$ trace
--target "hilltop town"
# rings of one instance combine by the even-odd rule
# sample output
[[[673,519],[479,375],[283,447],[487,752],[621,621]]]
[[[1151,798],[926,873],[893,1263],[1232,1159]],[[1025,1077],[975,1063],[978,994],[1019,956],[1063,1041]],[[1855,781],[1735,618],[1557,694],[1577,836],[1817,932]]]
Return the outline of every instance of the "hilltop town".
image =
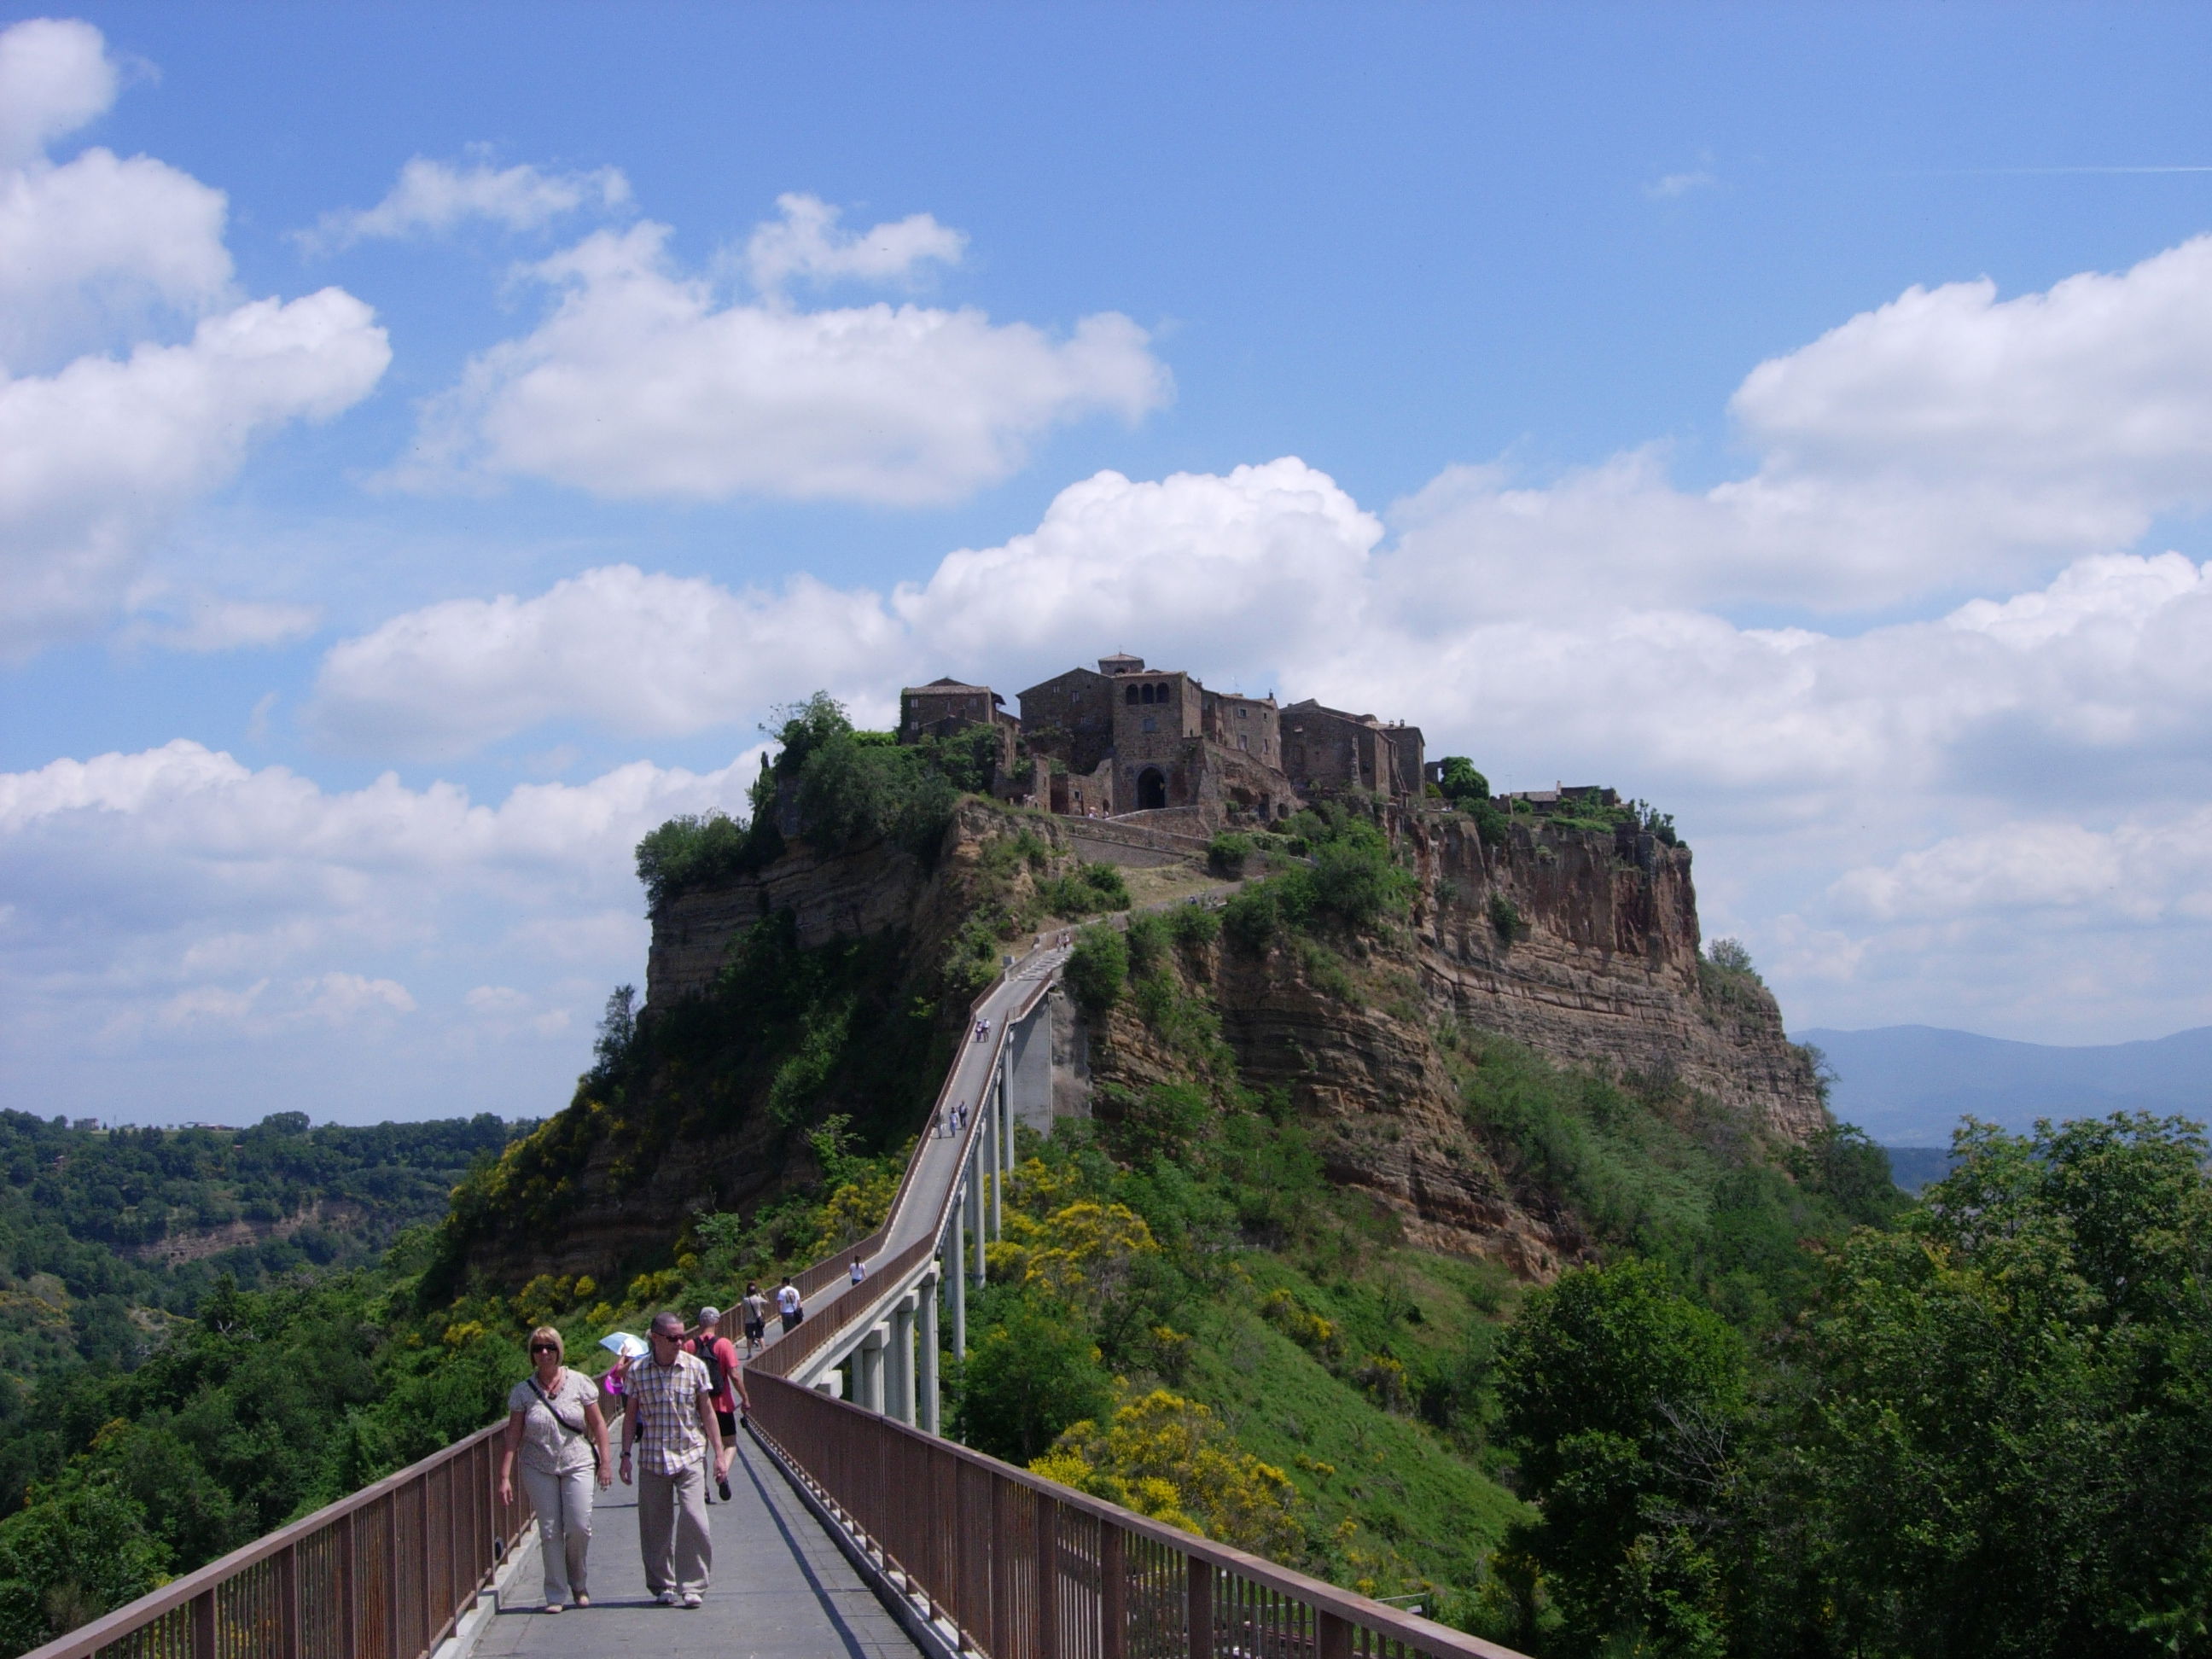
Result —
[[[1000,735],[993,793],[1000,799],[1081,817],[1141,815],[1163,827],[1212,829],[1286,818],[1314,792],[1359,787],[1391,799],[1417,798],[1430,778],[1419,727],[1326,707],[1312,698],[1279,707],[1273,693],[1261,698],[1212,690],[1188,672],[1151,669],[1137,656],[1118,653],[1098,659],[1097,670],[1075,667],[1017,693],[1019,714],[1007,713],[1002,694],[949,678],[902,690],[898,738],[904,744],[988,726]]]

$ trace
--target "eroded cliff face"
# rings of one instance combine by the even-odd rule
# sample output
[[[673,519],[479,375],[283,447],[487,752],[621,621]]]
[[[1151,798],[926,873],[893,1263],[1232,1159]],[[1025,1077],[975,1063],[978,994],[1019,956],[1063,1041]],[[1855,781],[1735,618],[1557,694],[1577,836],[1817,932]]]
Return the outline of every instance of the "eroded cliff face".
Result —
[[[896,1146],[925,1113],[969,1000],[963,973],[995,970],[998,941],[974,919],[1018,911],[1037,884],[1074,865],[1054,821],[970,799],[961,804],[933,861],[884,845],[827,855],[796,842],[772,865],[665,901],[654,915],[640,1039],[630,1063],[586,1078],[568,1107],[507,1153],[488,1184],[463,1186],[448,1229],[456,1272],[496,1284],[518,1284],[538,1274],[608,1276],[665,1261],[669,1245],[696,1211],[750,1210],[818,1174],[803,1131],[834,1112],[846,1115],[865,1145]],[[788,913],[792,949],[737,986],[720,980],[760,923]],[[837,964],[810,978],[805,953],[827,953]]]
[[[1547,1279],[1593,1248],[1577,1218],[1486,1139],[1464,1108],[1448,1038],[1454,1025],[1505,1036],[1558,1062],[1603,1068],[1664,1093],[1699,1096],[1768,1142],[1802,1141],[1826,1121],[1808,1056],[1788,1043],[1774,1000],[1752,980],[1701,967],[1691,854],[1640,837],[1515,823],[1504,845],[1485,848],[1464,817],[1422,811],[1394,817],[1389,830],[1420,880],[1408,918],[1322,949],[1291,936],[1257,954],[1222,941],[1178,963],[1189,991],[1218,1012],[1230,1066],[1245,1085],[1287,1095],[1334,1178],[1389,1206],[1414,1243],[1501,1261],[1525,1278]],[[667,902],[656,915],[648,969],[648,1021],[744,1023],[750,1011],[714,994],[715,979],[761,920],[787,910],[802,950],[860,939],[882,954],[841,1038],[842,1057],[805,1103],[804,1121],[831,1111],[923,1111],[935,1077],[884,1078],[862,1063],[872,1047],[923,1057],[904,1025],[918,999],[940,998],[936,1020],[946,1030],[961,1023],[967,997],[943,984],[964,936],[982,950],[976,918],[1017,915],[1036,884],[1073,864],[1069,823],[965,802],[932,866],[884,847],[826,856],[799,844],[769,867]],[[468,1267],[495,1280],[610,1270],[657,1260],[694,1209],[750,1207],[812,1172],[803,1141],[772,1115],[770,1097],[787,1056],[780,1049],[733,1064],[714,1079],[696,1064],[594,1099],[588,1090],[538,1133],[509,1184],[511,1213],[483,1218],[465,1241]],[[1127,999],[1056,1059],[1056,1095],[1071,1108],[1088,1084],[1136,1091],[1189,1075],[1193,1059],[1147,1027]]]
[[[1422,880],[1409,923],[1334,939],[1328,949],[1285,938],[1259,954],[1222,942],[1195,957],[1179,952],[1176,968],[1215,1008],[1245,1083],[1286,1092],[1337,1182],[1369,1193],[1398,1216],[1409,1240],[1427,1248],[1495,1259],[1528,1279],[1545,1279],[1591,1253],[1592,1239],[1553,1194],[1509,1169],[1510,1153],[1486,1142],[1465,1110],[1447,1043],[1455,1026],[1505,1036],[1559,1063],[1599,1068],[1656,1095],[1734,1120],[1747,1137],[1776,1146],[1804,1140],[1828,1121],[1808,1056],[1788,1042],[1773,998],[1747,975],[1717,975],[1701,964],[1690,851],[1635,836],[1516,824],[1504,846],[1485,848],[1464,817],[1418,813],[1392,826]],[[1139,1092],[1188,1065],[1124,1002],[1095,1024],[1089,1062],[1097,1082]]]
[[[1423,902],[1413,918],[1424,994],[1432,1003],[1476,1027],[1510,1036],[1562,1062],[1599,1066],[1703,1092],[1772,1137],[1801,1143],[1827,1122],[1810,1057],[1787,1040],[1778,1007],[1765,988],[1744,975],[1720,975],[1703,965],[1690,848],[1661,845],[1646,835],[1543,828],[1516,819],[1504,846],[1485,848],[1466,818],[1420,814],[1404,830],[1422,877]],[[1511,905],[1527,931],[1509,939],[1492,899]]]

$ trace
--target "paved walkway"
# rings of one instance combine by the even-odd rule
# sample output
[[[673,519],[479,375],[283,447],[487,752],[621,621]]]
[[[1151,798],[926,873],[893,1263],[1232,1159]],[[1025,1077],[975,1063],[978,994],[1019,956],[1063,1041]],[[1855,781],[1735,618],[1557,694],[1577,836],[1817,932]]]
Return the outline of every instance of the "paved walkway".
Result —
[[[616,1484],[595,1507],[590,1565],[593,1606],[548,1617],[533,1601],[543,1584],[534,1540],[502,1595],[507,1608],[488,1621],[472,1651],[478,1659],[610,1659],[610,1656],[714,1656],[714,1659],[910,1659],[919,1651],[758,1446],[741,1431],[732,1473],[732,1502],[710,1506],[714,1556],[713,1580],[699,1610],[661,1607],[646,1596],[638,1547],[635,1490]]]

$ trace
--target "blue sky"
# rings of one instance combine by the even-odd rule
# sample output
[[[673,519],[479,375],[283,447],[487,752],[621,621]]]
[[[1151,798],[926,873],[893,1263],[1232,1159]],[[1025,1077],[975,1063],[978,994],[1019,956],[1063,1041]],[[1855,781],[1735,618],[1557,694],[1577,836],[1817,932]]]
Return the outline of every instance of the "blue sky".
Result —
[[[2042,1041],[2116,1041],[2210,1022],[2212,557],[2212,123],[2198,87],[2212,21],[2200,8],[105,8],[0,21],[0,1057],[31,1107],[134,1120],[549,1111],[586,1059],[595,1006],[643,964],[629,844],[659,816],[736,800],[768,705],[824,685],[879,716],[902,682],[950,671],[1018,686],[1116,647],[1236,684],[1410,717],[1508,787],[1599,776],[1674,809],[1695,846],[1709,931],[1744,936],[1798,1025],[1924,1021]]]

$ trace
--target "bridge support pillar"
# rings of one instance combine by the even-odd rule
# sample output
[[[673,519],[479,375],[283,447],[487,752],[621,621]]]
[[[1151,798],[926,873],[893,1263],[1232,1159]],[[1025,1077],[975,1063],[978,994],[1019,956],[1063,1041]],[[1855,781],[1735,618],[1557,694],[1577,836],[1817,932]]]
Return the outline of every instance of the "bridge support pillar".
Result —
[[[878,1324],[865,1334],[853,1356],[855,1387],[854,1403],[880,1414],[884,1409],[884,1348],[887,1334],[884,1326]]]
[[[917,1425],[932,1435],[941,1434],[938,1310],[939,1277],[933,1273],[923,1279],[919,1302],[919,1371],[917,1395]],[[958,1283],[957,1273],[952,1282]]]
[[[1003,1175],[1011,1165],[1005,1114],[1004,1067],[1002,1060],[988,1085],[990,1109],[992,1178],[988,1222],[991,1238],[1003,1238],[1002,1212]]]
[[[984,1119],[977,1172],[988,1188],[988,1194],[981,1194],[982,1230],[978,1232],[979,1243],[1000,1237],[999,1165],[1000,1115],[996,1106],[995,1081],[987,1080],[979,1106]]]
[[[964,1212],[968,1206],[964,1190],[957,1199],[948,1230],[945,1289],[949,1299],[952,1346],[955,1358],[964,1359],[966,1349],[965,1301],[968,1273]]]
[[[974,1253],[970,1266],[973,1285],[979,1289],[986,1283],[986,1263],[984,1248],[983,1209],[981,1194],[982,1162],[980,1156],[971,1164],[969,1174],[967,1200],[967,1224]]]
[[[909,1292],[895,1305],[890,1322],[890,1335],[887,1353],[886,1383],[888,1396],[885,1412],[900,1422],[910,1425],[915,1422],[915,1348],[916,1296]]]

